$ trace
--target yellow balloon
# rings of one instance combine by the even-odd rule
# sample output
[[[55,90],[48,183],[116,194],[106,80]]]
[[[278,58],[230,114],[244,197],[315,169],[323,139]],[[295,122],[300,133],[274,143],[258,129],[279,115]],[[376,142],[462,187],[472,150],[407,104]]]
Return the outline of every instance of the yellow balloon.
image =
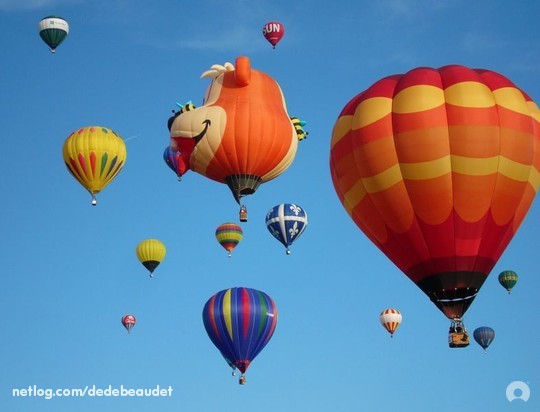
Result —
[[[136,253],[137,257],[142,264],[148,269],[150,273],[150,277],[153,277],[153,273],[156,268],[161,262],[164,258],[166,254],[166,248],[164,244],[160,241],[156,239],[146,239],[139,243],[136,249]]]
[[[66,140],[63,147],[63,158],[68,169],[74,178],[84,187],[89,191],[92,196],[92,204],[97,205],[95,195],[105,188],[121,170],[125,163],[127,155],[126,147],[121,137],[112,130],[108,128],[99,126],[90,126],[81,128],[71,134]]]

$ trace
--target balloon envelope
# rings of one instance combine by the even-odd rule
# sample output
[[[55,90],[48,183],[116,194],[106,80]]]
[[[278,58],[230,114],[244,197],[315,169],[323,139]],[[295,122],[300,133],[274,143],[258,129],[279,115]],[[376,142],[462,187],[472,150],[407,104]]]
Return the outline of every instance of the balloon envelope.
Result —
[[[277,44],[282,38],[285,32],[285,28],[281,23],[277,22],[267,22],[263,27],[262,31],[263,35],[266,39],[274,48]]]
[[[510,293],[513,288],[516,284],[518,280],[518,276],[516,272],[510,270],[507,270],[503,271],[499,274],[498,279],[499,283]]]
[[[253,360],[267,344],[273,335],[277,323],[278,315],[275,303],[266,293],[253,289],[242,287],[235,287],[218,292],[207,301],[202,312],[204,326],[208,335],[213,343],[219,350],[231,367],[236,367],[244,374]]]
[[[157,239],[145,239],[138,244],[136,249],[136,253],[137,257],[142,264],[149,270],[151,278],[153,276],[153,272],[162,261],[165,257],[166,253],[166,248],[163,242]]]
[[[473,336],[476,342],[485,350],[490,346],[495,337],[495,332],[492,328],[485,326],[474,329]]]
[[[281,175],[294,160],[298,144],[297,132],[287,112],[283,94],[277,82],[266,73],[251,68],[250,58],[243,56],[237,58],[235,64],[215,65],[209,70],[203,73],[203,77],[210,78],[211,82],[202,106],[179,111],[170,124],[170,146],[173,151],[180,151],[186,170],[190,169],[210,179],[227,185],[238,204],[243,196],[255,194],[260,185]]]
[[[266,224],[267,228],[274,237],[286,247],[287,254],[289,252],[289,247],[304,231],[308,223],[308,217],[306,211],[301,207],[295,204],[284,203],[274,207],[266,214]]]
[[[241,240],[243,237],[243,233],[242,228],[238,225],[234,223],[229,222],[221,225],[216,229],[215,234],[217,240],[221,245],[224,249],[228,251],[228,255],[231,256],[232,252]]]
[[[130,314],[126,314],[121,318],[121,322],[128,332],[129,334],[131,330],[135,325],[136,323],[136,319],[134,315]]]
[[[186,168],[180,151],[175,151],[170,148],[170,146],[167,146],[164,151],[163,157],[165,162],[173,172],[175,172],[179,180],[181,180],[182,175],[186,172]]]
[[[436,306],[450,319],[461,318],[471,303],[490,272],[522,222],[538,189],[538,174],[540,170],[540,113],[536,104],[507,78],[491,71],[453,65],[436,69],[424,67],[382,79],[352,99],[342,111],[333,129],[330,160],[331,175],[338,197],[356,224],[381,251],[430,297]]]
[[[60,17],[56,16],[47,16],[40,21],[38,26],[39,34],[42,39],[50,48],[52,53],[54,53],[57,47],[64,41],[67,36],[69,32],[69,25],[67,21]]]
[[[95,204],[95,195],[106,187],[122,169],[126,160],[127,154],[125,145],[121,137],[112,130],[108,128],[100,126],[91,126],[81,128],[70,134],[66,140],[63,147],[63,156],[65,164],[72,176],[85,188],[89,191],[93,198],[93,204]]]
[[[379,318],[381,324],[393,337],[393,335],[400,325],[402,321],[402,316],[400,312],[396,309],[389,308],[382,311]]]

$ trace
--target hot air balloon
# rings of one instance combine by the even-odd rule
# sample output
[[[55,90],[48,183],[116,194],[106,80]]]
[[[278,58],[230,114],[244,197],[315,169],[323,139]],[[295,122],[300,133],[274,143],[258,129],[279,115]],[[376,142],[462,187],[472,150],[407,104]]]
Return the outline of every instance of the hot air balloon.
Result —
[[[400,325],[402,320],[402,316],[400,312],[395,309],[390,308],[382,311],[379,318],[381,324],[390,334],[392,338],[393,335]]]
[[[129,334],[131,330],[135,325],[136,323],[136,319],[134,315],[130,314],[125,314],[121,319],[122,325],[125,327],[128,332]]]
[[[216,346],[232,368],[236,367],[241,373],[239,384],[245,384],[245,372],[255,358],[267,344],[273,335],[277,323],[278,315],[275,303],[266,293],[253,289],[242,287],[236,287],[220,291],[212,296],[205,304],[202,315],[205,329],[212,342]]]
[[[92,197],[92,205],[97,205],[96,195],[108,185],[120,171],[125,163],[127,155],[125,145],[121,137],[112,130],[108,128],[99,126],[91,126],[81,128],[69,135],[64,144],[63,149],[63,157],[67,168],[74,178],[85,188],[89,191]]]
[[[330,158],[331,175],[337,195],[354,221],[372,242],[427,295],[442,312],[458,326],[462,327],[462,318],[495,264],[522,222],[538,189],[540,165],[540,112],[536,104],[507,78],[492,71],[452,65],[436,69],[424,67],[414,69],[405,74],[386,77],[356,96],[344,107],[333,129]]]
[[[136,253],[137,257],[142,264],[147,268],[150,273],[150,277],[153,277],[153,273],[157,266],[161,263],[164,258],[166,254],[166,247],[160,240],[156,239],[145,239],[138,244],[136,249]]]
[[[224,249],[228,251],[228,256],[231,258],[232,252],[241,240],[243,236],[243,232],[241,227],[234,223],[229,222],[221,225],[216,229],[215,234],[217,240],[221,245]]]
[[[186,171],[185,164],[182,160],[180,151],[174,151],[168,146],[164,149],[163,157],[165,162],[170,169],[176,174],[179,181],[181,180],[183,175]]]
[[[308,219],[306,211],[301,207],[295,204],[284,203],[274,207],[266,214],[266,224],[267,228],[274,237],[286,247],[286,254],[290,254],[289,246],[303,233],[308,223]]]
[[[277,177],[285,171],[294,160],[300,135],[305,135],[300,123],[295,126],[288,115],[282,92],[278,84],[267,74],[251,68],[250,61],[248,57],[239,57],[235,64],[215,65],[201,76],[212,80],[202,106],[196,108],[189,102],[168,121],[170,133],[170,146],[173,151],[180,151],[185,170],[191,169],[208,178],[227,185],[239,205],[243,197],[255,193],[261,184]],[[248,213],[244,213],[245,221]]]
[[[277,22],[268,22],[263,26],[262,33],[268,42],[275,48],[277,44],[282,38],[285,32],[285,28],[281,23]]]
[[[64,41],[67,36],[69,32],[69,25],[67,21],[60,17],[56,16],[47,16],[40,21],[38,26],[39,34],[42,39],[49,47],[52,53],[55,53],[57,47]]]
[[[511,291],[513,287],[514,287],[518,280],[518,276],[516,272],[510,270],[506,270],[504,271],[503,271],[499,274],[498,279],[499,282],[507,291],[509,295]]]
[[[486,326],[482,326],[474,330],[473,336],[476,342],[486,351],[494,339],[495,337],[495,331],[491,328]]]

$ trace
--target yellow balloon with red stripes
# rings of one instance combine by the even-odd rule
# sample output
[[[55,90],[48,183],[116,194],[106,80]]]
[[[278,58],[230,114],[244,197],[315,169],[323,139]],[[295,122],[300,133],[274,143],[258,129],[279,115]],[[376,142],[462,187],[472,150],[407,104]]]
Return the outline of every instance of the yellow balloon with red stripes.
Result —
[[[89,126],[80,128],[69,135],[63,146],[63,157],[67,168],[71,174],[92,196],[92,204],[97,205],[96,195],[106,187],[116,176],[124,166],[127,156],[127,152],[125,144],[121,137],[110,128],[99,126]]]

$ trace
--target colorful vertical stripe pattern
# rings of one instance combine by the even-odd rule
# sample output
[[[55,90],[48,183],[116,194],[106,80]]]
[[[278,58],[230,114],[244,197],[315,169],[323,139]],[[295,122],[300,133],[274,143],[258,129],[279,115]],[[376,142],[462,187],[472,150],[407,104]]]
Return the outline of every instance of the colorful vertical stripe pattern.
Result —
[[[396,309],[389,308],[382,311],[379,318],[381,324],[392,336],[398,328],[402,320],[402,316],[400,312]]]
[[[66,166],[74,178],[93,195],[98,193],[109,184],[112,180],[120,171],[124,165],[127,155],[126,147],[121,137],[112,130],[108,128],[99,126],[82,127],[70,135],[66,140],[63,147],[63,156]]]
[[[219,291],[206,302],[202,313],[204,326],[211,340],[231,366],[235,365],[243,374],[254,359],[267,344],[271,338],[276,327],[278,315],[276,306],[273,300],[265,293],[257,290],[243,287],[238,287]]]
[[[234,248],[236,247],[243,237],[243,233],[242,228],[238,225],[234,223],[229,222],[221,225],[216,229],[215,234],[217,240],[226,251],[227,249],[229,257],[230,257]]]
[[[266,214],[266,224],[267,228],[274,237],[286,247],[287,254],[289,252],[289,247],[304,231],[308,223],[308,217],[306,211],[301,207],[295,204],[284,203],[274,207]]]
[[[526,215],[540,184],[540,112],[536,104],[507,78],[491,71],[452,65],[437,69],[421,67],[404,74],[384,78],[353,98],[342,111],[333,129],[330,158],[331,175],[337,195],[356,224],[412,281],[416,283],[449,318],[461,318]]]

